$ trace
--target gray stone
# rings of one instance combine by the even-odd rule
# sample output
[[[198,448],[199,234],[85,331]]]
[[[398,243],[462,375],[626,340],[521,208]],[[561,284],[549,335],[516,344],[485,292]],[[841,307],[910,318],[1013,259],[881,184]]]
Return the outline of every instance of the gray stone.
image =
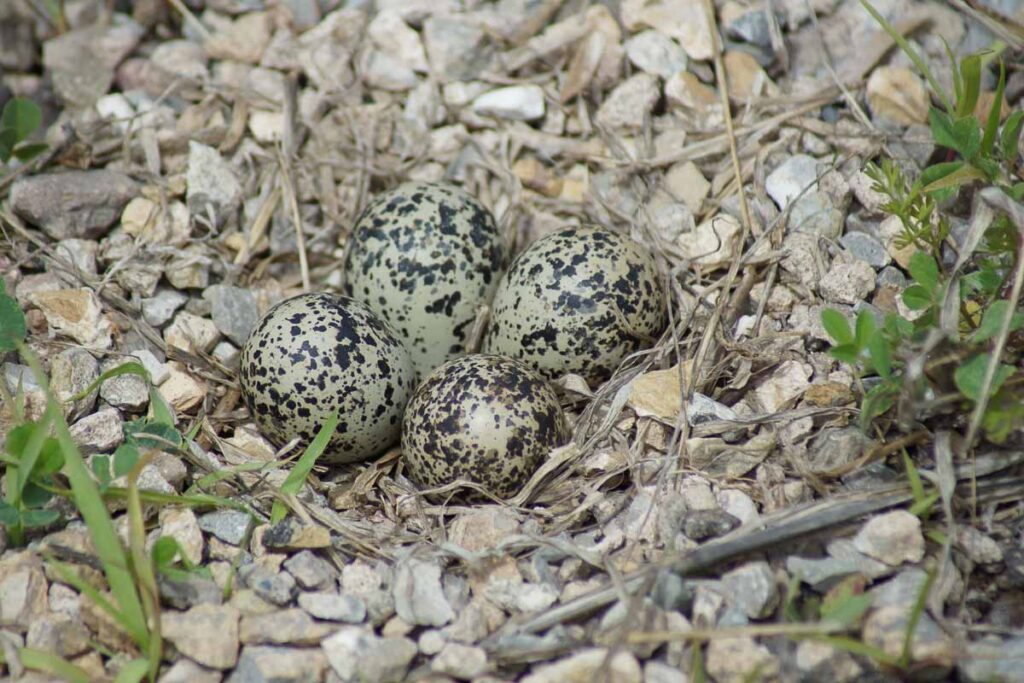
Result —
[[[93,106],[97,99],[107,92],[113,80],[115,66],[134,48],[144,31],[137,23],[123,19],[106,27],[97,24],[65,32],[43,43],[43,62],[52,80],[55,92],[72,108],[85,108]]]
[[[281,6],[287,8],[291,16],[291,24],[298,34],[313,27],[320,21],[321,15],[320,4],[315,0],[282,0]]]
[[[84,454],[103,453],[110,453],[123,442],[123,421],[118,410],[114,408],[105,408],[79,420],[70,429],[71,436]]]
[[[752,679],[775,680],[780,670],[779,660],[768,648],[748,636],[731,638],[714,638],[708,643],[706,658],[707,672],[719,683],[737,683]]]
[[[242,186],[232,166],[224,160],[216,149],[194,141],[190,141],[187,174],[187,188],[186,199],[189,210],[193,216],[204,217],[212,213],[217,225],[221,225],[241,206],[242,196]]]
[[[171,320],[175,314],[189,300],[187,295],[174,289],[161,288],[157,290],[153,297],[142,299],[141,306],[144,320],[154,327],[160,328]]]
[[[852,304],[867,298],[875,289],[875,270],[865,262],[839,253],[828,272],[828,276],[822,279],[818,285],[819,292],[824,299],[829,302]]]
[[[435,16],[428,17],[423,26],[422,37],[427,57],[435,76],[442,82],[473,80],[488,67],[491,51],[488,47],[486,33],[479,27],[453,16]]]
[[[148,406],[149,400],[149,386],[145,379],[135,374],[124,374],[107,379],[100,387],[100,397],[111,406],[130,412],[140,412]],[[101,372],[107,372],[128,362],[134,362],[135,359],[113,358],[101,364]]]
[[[215,669],[229,669],[238,661],[239,637],[239,611],[232,606],[199,605],[185,612],[165,611],[161,613],[161,626],[162,636],[171,642],[180,653],[200,664]]]
[[[892,266],[887,266],[880,271],[876,279],[876,286],[879,288],[886,287],[892,287],[901,291],[907,287],[907,278],[900,269]]]
[[[223,591],[213,580],[196,574],[189,574],[185,576],[158,576],[158,590],[163,603],[174,608],[184,610],[203,604],[218,605],[223,602]]]
[[[319,649],[258,645],[248,645],[243,648],[238,660],[238,664],[224,683],[305,683],[322,680],[328,664],[323,653]]]
[[[267,568],[256,565],[245,565],[239,569],[239,576],[245,584],[255,592],[258,596],[271,603],[281,606],[289,604],[297,591],[296,581],[288,572],[275,572]]]
[[[644,683],[688,683],[689,679],[687,675],[680,669],[657,660],[650,660],[644,663],[643,672],[643,679]]]
[[[370,87],[393,92],[405,92],[415,87],[419,81],[413,69],[391,53],[370,48],[362,52],[359,64],[359,71],[365,83]]]
[[[356,596],[331,592],[304,592],[299,594],[298,599],[299,606],[315,618],[330,621],[337,621],[354,624],[362,623],[366,619],[367,609],[362,599]]]
[[[248,532],[253,521],[252,517],[247,513],[235,510],[226,510],[222,509],[207,513],[199,517],[198,522],[202,530],[213,535],[226,543],[237,546],[242,542]]]
[[[36,618],[47,611],[47,583],[40,558],[25,552],[7,556],[0,564],[0,623],[6,628],[12,628],[22,631],[27,630]]]
[[[200,289],[208,286],[210,277],[211,259],[204,251],[201,245],[195,244],[182,249],[166,264],[165,275],[168,282],[177,289]],[[202,302],[202,299],[190,299],[189,304],[193,301]]]
[[[10,196],[11,207],[20,217],[41,228],[51,237],[57,240],[72,238],[93,238],[103,236],[119,217],[121,210],[128,201],[137,194],[137,186],[127,175],[109,170],[77,170],[25,176],[11,185]]]
[[[763,618],[771,614],[779,600],[779,591],[772,571],[767,562],[758,561],[748,563],[724,574],[721,581],[724,594],[728,603],[739,609],[749,617],[753,619]]]
[[[73,403],[68,402],[70,398],[88,388],[99,377],[99,364],[91,354],[81,348],[73,347],[60,352],[51,361],[50,385],[58,400],[65,404],[65,415],[71,423],[93,410],[98,393],[96,389]]]
[[[292,556],[282,564],[284,569],[291,573],[301,587],[306,590],[326,590],[334,585],[339,575],[331,563],[308,550],[304,550]]]
[[[918,562],[924,557],[925,544],[921,529],[920,519],[905,510],[896,510],[872,518],[863,526],[854,539],[854,547],[862,553],[890,565],[898,565],[904,562]]]
[[[872,588],[868,593],[872,599],[872,606],[876,608],[889,607],[906,607],[914,604],[918,599],[927,581],[927,575],[922,569],[912,568],[901,572],[891,579]]]
[[[740,419],[733,409],[698,392],[694,392],[693,396],[687,407],[688,409],[687,416],[689,424],[693,426],[707,422]]]
[[[90,649],[91,635],[88,630],[80,621],[65,614],[55,613],[45,613],[35,615],[29,627],[26,637],[26,646],[54,653],[61,657],[70,658],[82,654]]]
[[[795,655],[795,662],[800,675],[800,683],[815,683],[819,681],[834,681],[838,683],[846,683],[858,680],[863,672],[861,667],[850,654],[837,649],[825,643],[809,640],[803,640],[798,644]]]
[[[857,427],[824,428],[811,440],[808,450],[806,462],[808,471],[815,473],[828,472],[852,462],[875,443]]]
[[[360,627],[350,626],[341,629],[320,644],[335,674],[343,681],[378,681],[382,683],[396,683],[403,680],[411,662],[418,652],[416,645],[412,640],[402,637],[379,638],[370,631]]]
[[[222,675],[218,672],[201,666],[187,659],[182,658],[168,667],[162,676],[158,679],[158,683],[221,683]]]
[[[454,613],[444,594],[441,585],[441,567],[435,563],[426,562],[412,558],[406,558],[398,563],[393,591],[397,614],[409,624],[440,627],[453,619]]]
[[[956,545],[974,563],[980,565],[994,565],[1003,562],[1003,552],[996,541],[973,527],[964,525],[957,528]]]
[[[769,196],[773,199],[780,209],[784,209],[806,189],[809,194],[817,183],[818,171],[818,163],[814,158],[807,155],[800,154],[789,157],[766,177],[765,188]]]
[[[436,673],[445,674],[461,680],[471,680],[483,674],[488,669],[487,654],[482,648],[454,643],[447,643],[431,662],[431,670]]]
[[[660,96],[660,87],[657,77],[646,73],[637,73],[617,85],[608,95],[598,110],[595,119],[601,125],[611,129],[622,128],[636,130],[642,128],[645,119],[652,111]]]
[[[692,540],[699,541],[723,535],[740,525],[740,520],[727,512],[720,510],[692,510],[685,513],[681,521],[683,534]]]
[[[1024,658],[1024,637],[1019,637],[1002,639],[995,636],[989,636],[971,643],[965,648],[966,654],[957,659],[957,669],[961,680],[967,683],[1024,683],[1024,667],[1020,666]]]
[[[95,278],[97,274],[97,265],[98,243],[92,240],[71,238],[58,242],[54,247],[55,254],[69,265],[72,270],[68,271],[60,266],[55,267],[56,274],[68,284],[75,286],[86,284],[83,279]]]
[[[739,14],[726,21],[723,27],[728,37],[737,40],[745,42],[766,49],[772,48],[770,26],[768,14],[771,5],[764,4],[751,7]]]
[[[141,349],[132,351],[131,355],[148,371],[151,382],[154,386],[158,386],[168,379],[170,374],[165,364],[156,357],[152,352],[147,349]]]
[[[822,593],[842,579],[852,574],[861,574],[870,579],[881,577],[891,573],[892,569],[886,565],[862,554],[854,548],[850,539],[838,539],[828,545],[829,557],[813,559],[791,556],[787,558],[786,567],[788,573],[795,576],[800,576],[803,581]]]
[[[918,616],[918,620],[912,636],[910,651],[910,662],[922,680],[945,680],[953,664],[956,649],[951,639],[938,625],[927,612],[923,611]],[[902,654],[913,609],[908,605],[894,605],[875,609],[869,612],[862,629],[862,639],[865,644],[878,648],[894,658]]]
[[[420,652],[425,655],[432,656],[440,652],[444,647],[447,641],[444,635],[439,631],[435,629],[426,629],[420,636],[417,643]]]
[[[851,252],[853,256],[876,269],[885,268],[891,261],[891,257],[882,243],[876,238],[864,232],[847,232],[840,240],[840,244]]]
[[[239,627],[239,639],[244,644],[311,645],[317,644],[335,630],[334,626],[316,621],[304,610],[296,608],[273,611],[265,614],[242,615]]]
[[[587,648],[554,662],[535,665],[530,674],[520,679],[524,683],[562,683],[568,681],[598,681],[603,679],[620,683],[641,683],[642,675],[640,665],[633,654],[621,650],[613,653],[603,648]]]
[[[627,58],[638,68],[647,73],[667,79],[676,73],[685,69],[687,65],[687,57],[685,52],[679,44],[661,32],[652,29],[641,32],[633,36],[625,42],[624,47]]]
[[[538,119],[543,117],[546,109],[544,92],[538,85],[528,84],[500,88],[484,93],[475,99],[472,104],[472,111],[479,116],[488,116],[501,119],[517,121],[529,121]]]

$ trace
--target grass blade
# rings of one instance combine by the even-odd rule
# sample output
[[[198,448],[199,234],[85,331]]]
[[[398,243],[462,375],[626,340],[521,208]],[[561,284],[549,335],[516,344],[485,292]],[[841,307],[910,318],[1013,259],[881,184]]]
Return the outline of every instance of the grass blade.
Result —
[[[49,388],[46,376],[37,358],[30,348],[19,343],[19,352],[34,372],[37,382],[47,395],[48,410],[59,416],[55,421],[54,430],[65,459],[63,470],[71,485],[73,499],[88,529],[98,556],[101,560],[111,593],[117,604],[119,618],[125,629],[143,650],[148,650],[148,634],[145,617],[124,550],[117,535],[110,515],[82,457],[71,436],[69,429],[58,404]]]
[[[149,672],[150,667],[149,662],[143,659],[137,659],[129,662],[122,667],[114,680],[114,683],[137,683],[145,678]]]
[[[26,668],[46,673],[60,678],[71,683],[90,683],[90,677],[80,668],[54,653],[32,648],[21,648],[18,653],[22,663]]]
[[[129,540],[129,550],[146,619],[149,633],[148,652],[144,651],[148,658],[146,672],[151,680],[155,680],[161,659],[162,642],[160,630],[160,617],[159,594],[150,555],[146,550],[146,532],[138,486],[138,478],[142,470],[152,459],[152,450],[137,461],[128,477],[128,488],[127,505]]]
[[[281,487],[281,493],[286,494],[297,494],[317,460],[322,454],[325,449],[339,422],[339,417],[336,413],[326,420],[313,440],[305,450],[292,469]],[[287,511],[285,505],[279,501],[275,501],[271,513],[271,524],[277,523],[283,519]]]

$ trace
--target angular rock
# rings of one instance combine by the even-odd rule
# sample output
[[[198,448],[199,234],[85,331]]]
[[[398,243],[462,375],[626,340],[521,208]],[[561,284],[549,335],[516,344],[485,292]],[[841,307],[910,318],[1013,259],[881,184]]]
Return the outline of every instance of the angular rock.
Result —
[[[188,411],[203,401],[206,395],[207,389],[206,385],[189,374],[180,363],[173,362],[167,364],[169,375],[166,381],[161,384],[158,389],[161,396],[175,411],[182,412]]]
[[[920,518],[904,510],[896,510],[872,518],[863,526],[854,539],[854,546],[858,551],[892,566],[898,565],[904,562],[919,562],[924,556],[925,544],[921,529]]]
[[[451,621],[455,615],[441,587],[441,567],[435,563],[426,562],[412,558],[407,558],[397,564],[393,591],[396,610],[399,616],[409,624],[440,627]]]
[[[110,453],[124,441],[123,428],[123,420],[118,410],[114,408],[106,408],[81,419],[70,427],[70,431],[72,438],[84,454],[101,453]]]
[[[22,552],[12,555],[7,555],[0,563],[0,627],[9,627],[22,631],[28,629],[37,617],[48,612],[47,597],[47,583],[40,558],[30,552]]]
[[[380,683],[396,683],[403,680],[410,664],[418,651],[414,642],[406,638],[379,638],[370,631],[360,627],[351,626],[344,627],[321,643],[321,647],[335,674],[343,681],[380,681]]]
[[[180,550],[188,561],[197,566],[202,562],[204,544],[202,533],[195,514],[191,508],[185,507],[162,507],[159,512],[160,536],[168,536],[174,538],[177,542]]]
[[[740,520],[734,516],[722,510],[693,510],[685,513],[681,520],[683,534],[688,538],[695,541],[699,541],[721,536],[740,525]]]
[[[239,640],[244,644],[311,645],[315,645],[334,631],[335,626],[314,621],[306,611],[298,608],[291,608],[258,615],[242,615],[239,627]]]
[[[649,115],[661,95],[657,77],[647,73],[637,73],[617,85],[609,94],[598,110],[595,119],[599,124],[610,129],[620,129],[639,130],[643,126],[645,118]]]
[[[772,613],[779,601],[779,591],[772,571],[767,562],[759,561],[745,564],[723,575],[721,581],[728,602],[742,611],[752,619],[764,618]]]
[[[538,85],[528,84],[524,85],[509,86],[486,92],[475,99],[472,104],[472,111],[478,115],[516,121],[529,121],[538,119],[544,116],[545,110],[545,99],[543,90]]]
[[[627,58],[638,68],[645,72],[666,79],[687,68],[687,57],[685,51],[673,40],[657,30],[646,30],[635,35],[625,42],[624,47]]]
[[[879,240],[867,233],[854,231],[846,233],[840,240],[840,244],[845,248],[857,259],[866,263],[876,269],[884,268],[892,261],[883,244]]]
[[[965,648],[966,654],[957,658],[957,668],[959,679],[965,683],[1020,683],[1024,678],[1020,663],[1024,657],[1024,637],[1015,637],[1003,639],[992,635],[970,643]]]
[[[266,530],[262,540],[265,547],[270,550],[292,550],[315,549],[330,547],[330,534],[327,528],[316,524],[302,524],[291,518],[287,518]]]
[[[840,253],[833,263],[828,276],[819,283],[819,292],[826,301],[839,303],[854,304],[867,298],[875,288],[875,272],[871,265],[861,260],[847,257]]]
[[[459,515],[449,526],[449,541],[471,552],[479,552],[495,548],[503,540],[519,532],[520,522],[515,515],[504,508],[496,506],[490,506]]]
[[[158,679],[158,683],[221,683],[222,677],[219,672],[203,667],[187,659],[182,658],[167,668],[163,675]]]
[[[837,649],[827,644],[810,640],[804,640],[798,644],[795,655],[796,668],[801,672],[802,680],[810,681],[815,680],[826,680],[838,683],[851,683],[860,679],[863,672],[862,668],[850,654]]]
[[[187,174],[187,191],[186,198],[188,209],[193,216],[206,216],[212,213],[217,225],[221,225],[240,207],[242,198],[242,186],[232,166],[224,160],[216,149],[195,141],[190,141]]]
[[[187,295],[173,289],[162,288],[157,290],[153,297],[143,299],[141,303],[143,317],[145,321],[154,327],[160,328],[171,320],[177,310],[184,306],[188,299]]]
[[[327,666],[326,658],[320,650],[312,648],[296,648],[292,647],[247,645],[243,648],[238,660],[238,665],[224,683],[303,683],[322,680]]]
[[[172,324],[164,330],[163,336],[167,345],[179,348],[189,353],[194,353],[198,350],[209,353],[217,343],[220,333],[212,321],[192,314],[186,311],[181,311],[176,315]]]
[[[136,184],[127,175],[109,170],[87,170],[37,174],[23,177],[11,186],[9,201],[14,212],[29,222],[40,227],[53,239],[60,240],[71,238],[95,238],[104,235],[119,217],[123,207],[138,191]]]
[[[247,513],[235,510],[222,509],[207,513],[199,517],[198,522],[200,528],[204,531],[231,545],[239,545],[248,533],[253,522],[253,518]]]
[[[717,683],[740,683],[754,677],[771,680],[778,676],[780,671],[780,661],[763,645],[758,643],[752,638],[744,636],[732,638],[714,638],[708,643],[706,658],[707,671]]]
[[[82,348],[67,348],[55,356],[51,362],[50,386],[59,401],[65,404],[65,415],[69,422],[73,422],[93,409],[98,393],[96,389],[73,403],[69,402],[70,398],[88,388],[99,376],[99,364],[93,356]]]
[[[83,288],[35,292],[29,296],[30,301],[42,311],[50,328],[58,333],[68,336],[84,346],[104,350],[111,347],[113,326],[103,314],[99,299],[91,289]]]
[[[149,402],[149,388],[145,379],[135,374],[123,374],[108,379],[100,386],[100,397],[111,406],[130,412],[139,412],[146,408]],[[101,372],[108,372],[128,362],[134,362],[134,359],[113,358],[104,362],[101,366]]]
[[[425,73],[429,70],[426,54],[418,33],[406,24],[399,12],[385,9],[379,10],[367,27],[367,37],[381,50],[387,51],[396,60],[407,68],[418,72]]]
[[[951,639],[925,611],[920,614],[913,634],[910,651],[910,661],[917,671],[929,671],[929,680],[942,680],[951,668],[955,660],[955,647]],[[871,611],[865,620],[862,631],[862,638],[864,643],[880,649],[892,657],[901,657],[911,617],[911,607],[907,605],[894,605],[879,608]]]
[[[308,550],[304,550],[287,559],[282,566],[294,577],[302,588],[308,590],[325,590],[334,586],[338,574],[334,567],[327,561]],[[266,545],[266,535],[264,535],[264,545]]]
[[[367,609],[363,600],[356,596],[329,592],[304,592],[299,594],[298,599],[299,606],[315,618],[330,621],[337,621],[354,624],[362,623],[366,619]]]
[[[284,606],[291,602],[297,590],[295,579],[288,572],[275,572],[268,568],[257,565],[245,565],[239,571],[239,576],[246,585],[250,588],[261,598],[275,605]]]
[[[423,23],[422,37],[426,53],[434,76],[442,82],[473,80],[488,67],[490,53],[485,32],[481,28],[454,16],[433,15]]]
[[[909,68],[882,65],[873,71],[866,85],[866,98],[874,118],[885,120],[902,125],[908,125],[926,122],[930,105],[930,98],[919,77]]]
[[[243,346],[259,317],[259,313],[255,295],[250,289],[223,285],[212,285],[204,291],[203,296],[211,305],[211,317],[218,330],[238,346]]]
[[[198,663],[209,668],[224,670],[233,667],[238,660],[239,642],[239,612],[232,606],[199,605],[185,612],[164,611],[161,615],[161,629],[163,637],[172,642],[179,652]]]
[[[463,645],[456,643],[447,643],[431,662],[431,670],[436,673],[445,674],[461,680],[468,680],[475,679],[486,671],[488,665],[486,652],[480,647]]]
[[[521,679],[522,683],[562,683],[568,681],[596,681],[604,677],[608,680],[618,683],[641,683],[642,677],[641,668],[635,657],[627,651],[619,651],[609,656],[608,650],[600,648],[585,649],[566,658],[551,663],[535,665],[530,674]]]

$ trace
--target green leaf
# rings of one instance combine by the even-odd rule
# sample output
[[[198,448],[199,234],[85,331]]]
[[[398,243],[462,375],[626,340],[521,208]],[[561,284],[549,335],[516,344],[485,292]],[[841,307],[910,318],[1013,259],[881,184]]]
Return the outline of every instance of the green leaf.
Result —
[[[892,373],[892,365],[891,352],[889,342],[883,335],[875,334],[868,341],[867,346],[872,365],[877,373],[884,378],[889,378]]]
[[[912,335],[914,331],[913,323],[895,313],[888,313],[885,319],[884,328],[886,332],[890,337],[892,341],[897,341]]]
[[[1000,444],[1006,441],[1009,437],[1024,421],[1024,401],[1021,396],[1015,395],[1011,392],[1004,390],[997,393],[992,399],[985,413],[982,423],[987,438],[994,443]]]
[[[876,329],[874,314],[865,308],[858,315],[855,324],[855,344],[859,351],[866,349],[871,338],[875,335]]]
[[[902,452],[902,458],[904,466],[913,497],[914,501],[920,501],[924,499],[926,494],[924,488],[923,483],[917,470],[912,460],[905,449]]]
[[[14,130],[6,129],[0,129],[0,161],[7,162],[13,155],[15,146],[19,143]]]
[[[914,310],[924,310],[928,308],[932,305],[932,296],[930,292],[920,285],[911,285],[905,289],[902,295],[904,302],[909,309]]]
[[[974,54],[966,57],[961,61],[959,71],[962,87],[962,91],[957,96],[956,112],[958,117],[962,117],[972,114],[977,104],[981,82],[981,54]]]
[[[1020,201],[1024,200],[1024,182],[1018,182],[1013,185],[1007,190],[1010,196],[1016,201]]]
[[[849,322],[844,314],[835,309],[828,308],[823,310],[821,314],[822,324],[826,331],[832,338],[837,346],[842,345],[849,344],[854,341],[854,335],[850,328]]]
[[[954,121],[949,115],[933,107],[929,111],[929,121],[934,140],[937,145],[956,150],[965,160],[971,160],[979,150],[981,141],[981,132],[977,121],[972,114]]]
[[[832,357],[841,362],[854,365],[860,361],[860,352],[856,345],[852,343],[834,347],[828,351]]]
[[[29,143],[27,144],[18,144],[13,150],[13,155],[22,162],[26,162],[36,157],[48,149],[47,143]]]
[[[20,514],[17,508],[16,508],[4,500],[0,500],[0,525],[7,527],[15,526],[20,523]]]
[[[3,280],[0,277],[0,355],[15,349],[17,344],[24,340],[27,334],[27,328],[24,314],[18,305],[15,299],[6,294]]]
[[[954,371],[954,381],[960,393],[970,400],[977,402],[981,399],[982,386],[987,366],[990,359],[990,354],[977,354],[961,365]],[[995,394],[1006,380],[1015,373],[1014,365],[1000,364],[993,378],[990,395]]]
[[[1006,82],[1005,66],[1000,59],[999,68],[999,78],[991,107],[988,114],[984,130],[984,135],[981,142],[980,151],[983,156],[989,155],[993,149],[998,131]]]
[[[41,125],[41,112],[38,106],[32,101],[26,98],[16,97],[7,102],[0,119],[0,124],[3,128],[14,131],[18,142],[26,139]]]
[[[955,160],[955,161],[936,163],[924,169],[919,177],[920,184],[927,191],[928,186],[958,170],[966,163],[962,160]]]
[[[21,498],[22,504],[26,507],[40,508],[44,506],[53,498],[53,493],[30,481],[24,487]]]
[[[1024,118],[1024,110],[1018,109],[1010,114],[1003,126],[1000,138],[1000,147],[1003,158],[1008,161],[1013,161],[1017,158],[1018,143]]]
[[[168,536],[160,536],[153,545],[151,552],[154,564],[159,569],[173,564],[175,559],[179,552],[179,546],[177,541],[174,537]]]
[[[97,455],[92,458],[91,463],[91,471],[101,485],[109,484],[112,478],[110,470],[110,457],[106,455]]]
[[[141,457],[138,449],[134,446],[126,443],[118,447],[113,456],[114,479],[127,475],[132,469]]]
[[[824,602],[821,609],[821,620],[836,623],[846,627],[855,626],[871,606],[872,596],[865,594],[853,594],[848,586],[844,584],[838,597]]]
[[[40,671],[57,677],[69,683],[90,683],[91,678],[84,670],[52,652],[31,648],[21,648],[18,652],[21,664],[28,669]]]
[[[940,496],[939,492],[934,492],[922,498],[911,505],[908,511],[912,514],[918,517],[927,517]]]
[[[959,168],[939,178],[922,188],[923,192],[935,195],[937,199],[944,200],[951,196],[962,186],[976,180],[987,180],[986,173],[973,165],[960,162]],[[978,160],[980,164],[985,160]],[[950,162],[955,164],[958,162]]]
[[[984,342],[997,336],[1001,330],[1005,318],[1009,310],[1010,302],[1005,300],[996,300],[984,311],[981,323],[971,337],[971,341],[975,343]],[[1015,312],[1012,316],[1009,328],[1011,332],[1024,327],[1024,312]]]
[[[937,288],[939,279],[939,269],[934,259],[923,251],[917,251],[911,257],[908,266],[909,271],[915,282],[923,287],[930,292],[935,292]]]
[[[889,381],[884,381],[867,392],[862,402],[860,420],[862,427],[866,427],[871,421],[887,412],[893,405],[896,397],[899,392],[899,386],[893,384]]]
[[[149,672],[150,666],[150,661],[143,659],[135,659],[122,666],[113,682],[116,683],[138,683],[144,679]]]
[[[175,423],[174,414],[170,407],[156,388],[150,384],[150,396],[149,409],[154,423],[165,424],[173,427]]]
[[[45,527],[53,523],[59,519],[60,515],[57,510],[47,509],[30,509],[22,512],[21,518],[24,528],[36,528]]]
[[[313,440],[305,450],[289,473],[280,490],[284,494],[293,495],[298,493],[317,460],[325,450],[338,425],[340,415],[334,414],[326,420]],[[275,524],[283,519],[287,512],[285,505],[276,499],[272,507],[270,523]]]

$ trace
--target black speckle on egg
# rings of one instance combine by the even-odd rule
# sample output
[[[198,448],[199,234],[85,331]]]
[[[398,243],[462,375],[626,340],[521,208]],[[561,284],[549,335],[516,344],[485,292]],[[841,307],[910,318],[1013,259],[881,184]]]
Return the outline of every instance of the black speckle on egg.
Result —
[[[353,231],[345,267],[344,293],[366,304],[396,331],[409,351],[416,371],[420,379],[445,361],[465,353],[467,338],[480,305],[489,303],[507,259],[504,242],[490,213],[480,202],[456,186],[411,181],[377,196],[359,218]]]
[[[277,304],[260,320],[243,347],[240,358],[239,379],[245,401],[261,432],[278,447],[299,436],[305,446],[313,439],[328,416],[340,413],[341,420],[321,460],[325,463],[353,462],[368,459],[398,441],[398,423],[414,385],[414,373],[408,352],[388,328],[365,305],[347,298],[318,293],[300,295]]]
[[[569,227],[546,236],[531,245],[514,260],[499,285],[492,304],[491,321],[484,344],[484,351],[520,359],[551,380],[569,372],[579,374],[592,383],[607,380],[627,355],[651,346],[666,324],[663,288],[652,256],[633,241],[607,229],[591,227]]]
[[[564,444],[569,439],[569,427],[555,393],[540,376],[518,361],[493,355],[473,355],[453,360],[439,367],[424,380],[409,402],[403,424],[402,449],[410,478],[421,486],[432,488],[463,479],[480,484],[499,497],[510,497],[516,494],[554,448]]]

